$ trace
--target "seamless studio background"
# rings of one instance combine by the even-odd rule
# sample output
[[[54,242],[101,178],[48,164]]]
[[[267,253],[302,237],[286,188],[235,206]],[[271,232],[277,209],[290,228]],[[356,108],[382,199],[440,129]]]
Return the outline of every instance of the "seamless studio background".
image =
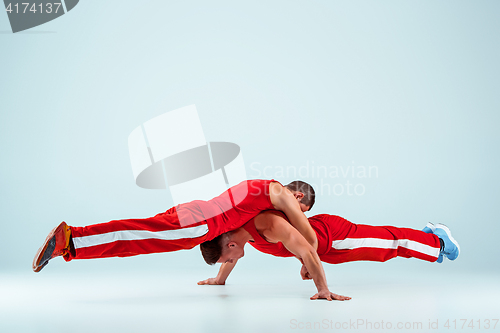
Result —
[[[228,281],[234,289],[196,289],[196,281],[215,275],[218,269],[204,264],[198,249],[130,258],[66,262],[54,259],[38,276],[31,272],[31,259],[49,231],[62,220],[71,225],[85,225],[117,219],[152,216],[173,206],[169,191],[141,189],[134,184],[126,140],[133,129],[153,117],[190,104],[196,104],[207,141],[232,141],[241,147],[249,178],[274,178],[284,183],[298,178],[316,185],[318,199],[310,215],[325,213],[339,215],[355,223],[423,228],[428,221],[448,224],[463,250],[458,260],[440,265],[399,258],[385,263],[354,263],[324,266],[333,292],[377,298],[377,286],[388,300],[410,290],[419,293],[419,286],[456,279],[463,290],[487,284],[498,275],[498,249],[499,121],[499,3],[495,1],[209,1],[166,1],[132,2],[112,1],[82,1],[69,14],[36,28],[12,35],[6,14],[0,14],[1,76],[0,102],[1,196],[0,277],[5,294],[1,327],[46,330],[54,327],[20,320],[31,299],[30,291],[58,290],[57,280],[73,290],[115,290],[117,295],[135,297],[130,306],[160,304],[167,296],[181,300],[186,312],[194,299],[182,294],[202,292],[219,312],[236,310],[224,302],[224,297],[244,296],[260,290],[279,291],[275,302],[290,297],[304,308],[315,287],[300,280],[297,260],[272,258],[249,249]],[[218,327],[289,330],[291,318],[278,311],[280,319],[245,322],[240,312]],[[94,314],[89,302],[106,313],[112,298],[104,291],[79,303],[83,313]],[[97,323],[83,323],[83,329],[113,327],[102,315]],[[130,277],[157,286],[153,289],[129,288]],[[213,328],[195,320],[183,328],[199,332]],[[174,327],[166,322],[155,326],[152,320],[150,330]],[[307,311],[299,321],[319,319]],[[394,318],[416,319],[396,310]],[[321,302],[310,305],[320,313]],[[122,331],[136,327],[123,324]],[[487,292],[480,297],[488,303]]]

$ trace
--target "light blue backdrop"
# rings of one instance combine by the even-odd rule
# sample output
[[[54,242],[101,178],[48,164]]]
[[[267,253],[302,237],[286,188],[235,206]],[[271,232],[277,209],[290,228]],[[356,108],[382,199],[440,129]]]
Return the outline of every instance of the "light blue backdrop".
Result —
[[[491,262],[500,255],[498,245],[499,126],[500,24],[498,19],[499,1],[173,1],[128,2],[114,1],[82,1],[67,15],[24,33],[12,34],[6,14],[0,13],[0,89],[1,213],[0,272],[30,271],[32,258],[48,231],[63,220],[72,225],[85,225],[114,219],[151,216],[169,208],[173,203],[168,191],[145,190],[135,186],[128,155],[127,137],[134,128],[157,115],[190,104],[196,104],[207,140],[235,142],[241,146],[249,178],[274,177],[283,182],[299,178],[317,185],[318,201],[311,214],[327,213],[340,215],[356,223],[383,224],[421,228],[429,221],[447,223],[463,247],[460,259],[444,268],[461,271],[498,269]],[[55,260],[48,269],[87,270],[166,266],[204,270],[201,279],[209,271],[196,250],[177,253],[66,264]],[[385,264],[352,267],[430,267],[428,263],[400,260]],[[273,268],[280,262],[248,250],[249,261]],[[316,175],[321,168],[336,169],[340,174]],[[371,167],[372,174],[364,177],[356,172]]]

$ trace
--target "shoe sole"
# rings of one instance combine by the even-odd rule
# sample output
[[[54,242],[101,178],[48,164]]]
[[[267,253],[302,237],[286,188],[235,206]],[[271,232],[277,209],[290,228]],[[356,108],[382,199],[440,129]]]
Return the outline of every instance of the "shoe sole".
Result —
[[[445,232],[454,245],[457,247],[458,250],[457,259],[460,254],[460,247],[458,243],[453,237],[450,230],[446,225],[440,223],[435,225],[435,228],[440,228],[445,231]],[[454,260],[457,258],[453,259]]]
[[[35,256],[32,264],[32,268],[34,272],[38,272],[42,270],[48,263],[48,261],[50,258],[43,263],[41,263],[42,260],[44,256],[45,252],[49,246],[50,242],[58,230],[58,229],[66,227],[68,225],[64,222],[61,222],[58,226],[53,229],[48,235],[45,241],[41,247],[38,250]]]

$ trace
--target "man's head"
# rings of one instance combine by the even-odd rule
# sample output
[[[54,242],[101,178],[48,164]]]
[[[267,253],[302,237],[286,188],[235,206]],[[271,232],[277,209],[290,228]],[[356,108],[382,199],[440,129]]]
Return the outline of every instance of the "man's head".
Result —
[[[307,183],[299,180],[296,180],[284,186],[291,191],[298,200],[300,205],[303,212],[310,210],[313,206],[315,202],[315,193],[313,187]]]
[[[245,242],[241,242],[237,240],[235,236],[236,232],[232,231],[223,234],[217,237],[210,241],[204,242],[200,244],[200,248],[203,257],[207,264],[212,265],[219,263],[232,262],[239,259],[244,256],[244,248]]]

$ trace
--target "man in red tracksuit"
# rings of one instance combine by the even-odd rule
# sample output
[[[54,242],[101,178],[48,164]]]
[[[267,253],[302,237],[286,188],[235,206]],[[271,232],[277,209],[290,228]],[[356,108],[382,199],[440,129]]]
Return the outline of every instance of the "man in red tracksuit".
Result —
[[[322,214],[309,218],[309,222],[317,234],[318,244],[317,252],[321,261],[333,264],[362,260],[382,262],[398,256],[408,258],[412,257],[431,262],[435,262],[444,254],[451,260],[455,260],[459,253],[458,245],[445,226],[428,224],[428,233],[418,230],[388,226],[371,226],[352,223],[338,216]],[[233,249],[244,246],[246,241],[259,251],[280,257],[290,257],[295,256],[303,262],[300,245],[291,237],[295,232],[281,212],[273,211],[268,211],[260,214],[239,229],[229,232],[201,245],[202,254],[207,264],[222,263],[217,277],[201,281],[197,284],[224,284],[230,273],[243,252],[239,251],[233,253]],[[317,280],[306,265],[302,265],[301,274],[303,279],[313,279],[317,286],[327,282]],[[349,299],[344,296],[335,295],[335,299],[344,300]],[[444,228],[446,233],[439,232]]]
[[[285,186],[274,180],[248,180],[230,188],[219,196],[207,201],[197,200],[174,207],[151,218],[118,220],[82,227],[69,226],[63,222],[50,233],[36,255],[33,262],[33,270],[38,273],[53,257],[62,256],[66,260],[132,256],[143,254],[174,251],[192,248],[221,234],[238,228],[264,210],[275,209],[283,211],[297,229],[313,247],[317,248],[317,239],[303,212],[309,210],[314,204],[314,191],[309,184],[299,181],[295,181]]]

